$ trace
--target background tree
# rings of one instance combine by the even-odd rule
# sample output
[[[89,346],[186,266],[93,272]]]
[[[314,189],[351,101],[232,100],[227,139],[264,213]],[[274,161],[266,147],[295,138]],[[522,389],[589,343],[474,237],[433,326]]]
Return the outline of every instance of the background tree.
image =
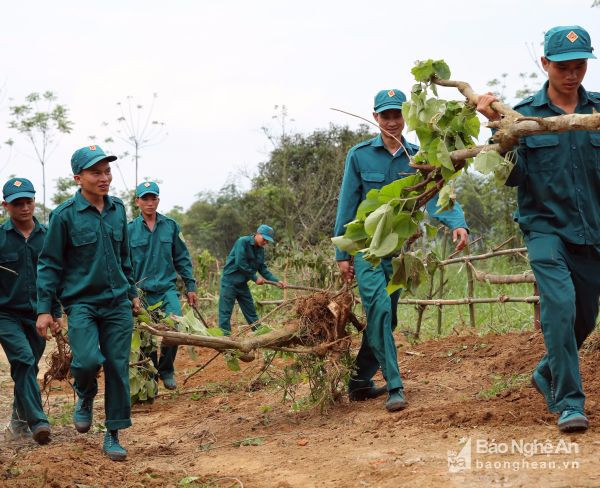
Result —
[[[60,177],[56,179],[56,190],[51,200],[54,205],[57,206],[72,197],[75,193],[78,187],[77,184],[72,176],[68,176],[64,177]]]
[[[36,156],[42,167],[42,184],[43,198],[42,205],[43,219],[44,223],[47,217],[46,200],[46,164],[52,149],[57,135],[71,132],[73,123],[68,117],[68,109],[63,105],[56,102],[57,98],[53,92],[47,91],[42,94],[35,92],[28,95],[23,104],[10,107],[10,118],[9,127],[16,130],[27,138],[33,147]]]
[[[191,246],[197,253],[205,249],[220,260],[226,256],[238,236],[252,233],[260,223],[267,223],[275,228],[278,242],[294,243],[293,247],[299,252],[330,237],[333,229],[337,205],[337,200],[344,168],[346,152],[354,145],[371,137],[367,126],[360,126],[358,130],[332,125],[327,129],[317,130],[307,135],[298,133],[288,134],[277,138],[275,147],[267,160],[259,165],[258,173],[251,181],[251,188],[244,193],[234,184],[225,185],[218,193],[200,193],[197,200],[184,214],[180,209],[171,215],[182,224],[183,231]]]
[[[154,92],[150,107],[146,108],[141,103],[137,103],[132,96],[127,96],[124,102],[117,102],[119,116],[113,125],[107,122],[103,122],[103,126],[108,129],[111,134],[104,142],[110,144],[121,142],[129,148],[119,155],[120,158],[131,157],[135,165],[135,180],[134,189],[138,184],[138,178],[139,160],[141,156],[141,150],[158,144],[164,141],[167,136],[164,122],[153,119],[156,101],[159,96]]]

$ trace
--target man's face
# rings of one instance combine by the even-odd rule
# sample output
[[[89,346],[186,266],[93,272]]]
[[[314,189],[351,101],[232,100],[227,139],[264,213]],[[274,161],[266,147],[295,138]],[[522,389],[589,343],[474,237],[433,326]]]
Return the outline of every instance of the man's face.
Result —
[[[382,130],[392,135],[398,139],[401,139],[401,135],[404,128],[404,121],[401,110],[397,109],[391,109],[378,113],[372,113],[379,126]]]
[[[9,203],[3,201],[3,205],[9,215],[13,221],[21,223],[26,223],[32,220],[35,208],[35,200],[31,198],[18,198]]]
[[[152,216],[156,213],[160,200],[158,196],[152,193],[148,193],[144,195],[136,198],[136,203],[141,212],[145,216]]]
[[[568,61],[557,62],[548,60],[543,56],[541,60],[544,70],[548,73],[549,83],[553,89],[562,95],[572,95],[577,92],[583,80],[587,70],[587,59],[579,59]]]
[[[74,176],[75,180],[81,188],[84,191],[91,195],[100,196],[104,196],[108,194],[112,180],[111,168],[109,162],[100,162],[87,169],[82,170],[80,174]]]
[[[256,235],[255,233],[255,242],[259,247],[263,247],[267,245],[269,241],[266,240],[261,234],[257,233]]]

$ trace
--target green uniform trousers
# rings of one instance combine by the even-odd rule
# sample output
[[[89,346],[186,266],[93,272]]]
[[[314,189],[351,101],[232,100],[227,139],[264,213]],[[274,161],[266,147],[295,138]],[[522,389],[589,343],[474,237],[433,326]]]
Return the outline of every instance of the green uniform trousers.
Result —
[[[105,407],[106,427],[109,431],[131,427],[130,411],[129,362],[133,324],[131,302],[124,298],[113,303],[103,305],[73,304],[66,310],[68,318],[68,335],[73,357],[71,368],[75,390],[79,398],[92,398],[97,394],[98,388],[96,375],[101,365],[104,369],[105,385]]]
[[[36,315],[22,314],[12,312],[0,311],[0,342],[9,361],[11,374],[14,384],[13,417],[27,422],[28,426],[32,428],[39,423],[49,423],[43,410],[40,389],[37,381],[38,363],[45,349],[46,342],[36,331]]]
[[[160,351],[160,359],[158,356],[158,352],[154,351],[150,356],[155,368],[158,370],[158,374],[160,378],[172,378],[174,374],[174,363],[178,350],[178,346],[161,346]],[[163,294],[156,294],[148,292],[144,292],[144,300],[149,307],[162,301],[160,308],[168,315],[173,314],[179,316],[183,315],[182,314],[178,291],[174,290],[170,290]]]
[[[251,292],[246,282],[236,284],[230,283],[225,280],[221,280],[220,287],[218,314],[219,326],[227,336],[231,334],[231,325],[230,321],[236,299],[248,324],[256,323],[259,319]],[[257,326],[253,327],[254,331]]]
[[[387,383],[388,391],[403,387],[397,360],[397,350],[392,333],[397,324],[397,307],[400,291],[396,291],[391,295],[387,294],[386,286],[392,274],[392,265],[390,259],[384,259],[379,266],[374,267],[362,258],[362,254],[358,253],[354,258],[354,268],[362,303],[367,317],[367,328],[363,331],[361,347],[356,359],[356,373],[352,376],[349,386],[350,390],[371,386],[373,377],[380,367]]]
[[[600,295],[600,255],[594,246],[579,246],[566,243],[557,235],[530,232],[525,237],[530,263],[538,285],[541,311],[541,324],[547,352],[537,366],[537,370],[551,382],[557,409],[561,412],[568,408],[583,411],[585,401],[579,367],[578,350],[594,328],[599,308],[598,302]]]

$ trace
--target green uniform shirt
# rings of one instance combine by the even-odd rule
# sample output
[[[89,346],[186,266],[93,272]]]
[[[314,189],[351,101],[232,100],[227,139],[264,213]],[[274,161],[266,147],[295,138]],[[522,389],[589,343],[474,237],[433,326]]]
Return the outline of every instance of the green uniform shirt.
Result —
[[[518,205],[517,220],[524,233],[532,231],[548,234],[557,234],[565,241],[576,244],[600,244],[600,131],[569,131],[569,132],[541,134],[523,137],[517,151],[517,161],[506,184],[510,186],[518,186]],[[564,111],[552,104],[547,95],[548,81],[541,90],[517,104],[514,109],[526,116],[543,117],[563,115]],[[574,113],[591,114],[593,109],[600,111],[600,93],[588,92],[580,86],[578,104]]]
[[[177,272],[183,278],[187,292],[196,291],[196,282],[193,276],[193,269],[190,256],[178,225],[174,220],[157,213],[154,229],[151,232],[142,216],[128,223],[128,231],[135,282],[139,288],[152,293],[163,293],[170,290],[176,290],[176,282]]]
[[[345,225],[354,220],[359,204],[366,198],[366,194],[372,189],[378,189],[399,179],[409,173],[416,173],[415,169],[409,166],[409,159],[402,148],[393,156],[385,147],[380,134],[374,138],[358,144],[350,149],[347,156],[342,184],[339,197],[336,221],[334,231],[334,236],[339,236],[345,234]],[[439,220],[445,225],[452,229],[461,228],[467,228],[464,214],[459,204],[455,203],[453,209],[436,214],[438,196],[427,203],[426,207],[429,214]],[[409,154],[413,155],[417,153],[418,147],[407,142],[403,137],[402,142]],[[351,258],[349,254],[336,248],[336,260],[347,260]]]
[[[78,190],[75,196],[63,203],[51,213],[46,239],[39,258],[37,287],[38,293],[38,314],[49,312],[52,295],[56,293],[65,308],[75,303],[93,304],[102,305],[122,297],[131,299],[137,296],[131,263],[127,235],[127,219],[124,204],[119,198],[106,196],[104,208],[101,214]]]
[[[265,279],[276,282],[279,281],[268,269],[265,263],[265,259],[264,248],[255,245],[254,238],[254,234],[238,238],[231,250],[227,258],[222,275],[222,280],[235,284],[246,282],[250,280],[256,281],[258,271]]]
[[[27,239],[14,226],[10,218],[0,225],[0,265],[17,272],[18,276],[0,269],[0,310],[4,311],[30,314],[35,315],[37,306],[36,289],[36,282],[38,257],[44,242],[46,231],[46,227],[40,223],[34,218],[35,225],[34,229]],[[59,304],[53,299],[52,315],[57,318],[62,315]]]

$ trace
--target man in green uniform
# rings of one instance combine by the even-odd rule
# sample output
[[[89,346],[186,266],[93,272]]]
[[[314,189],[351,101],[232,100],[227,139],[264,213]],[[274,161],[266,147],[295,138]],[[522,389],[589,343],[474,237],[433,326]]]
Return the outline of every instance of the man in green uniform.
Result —
[[[129,238],[135,283],[143,292],[143,298],[148,307],[161,302],[161,307],[167,314],[182,315],[176,283],[177,272],[185,283],[188,305],[197,306],[196,282],[193,276],[193,269],[191,259],[178,224],[173,220],[157,212],[157,208],[160,201],[158,185],[154,182],[143,182],[136,189],[136,204],[142,212],[140,216],[128,224]],[[176,382],[174,376],[174,362],[178,346],[161,346],[159,361],[156,353],[153,354],[152,359],[166,388],[172,390],[176,388]]]
[[[45,238],[46,228],[33,216],[35,207],[35,190],[31,182],[24,178],[12,178],[3,186],[3,205],[9,217],[0,227],[0,342],[10,363],[11,375],[14,381],[14,393],[12,418],[6,430],[6,435],[16,438],[32,435],[36,442],[43,444],[50,440],[50,426],[43,410],[39,386],[37,382],[38,363],[45,349],[45,340],[36,333],[37,302],[35,283],[37,271],[37,260]],[[53,299],[51,308],[53,321],[59,320],[62,314],[58,303]]]
[[[46,336],[48,327],[57,332],[49,313],[52,296],[57,294],[68,316],[68,336],[73,356],[71,369],[78,398],[73,417],[77,431],[84,434],[91,428],[93,414],[93,401],[98,389],[96,376],[100,367],[104,368],[106,429],[103,450],[111,460],[125,460],[127,451],[119,444],[118,430],[130,427],[129,357],[133,327],[132,310],[138,312],[140,304],[134,283],[127,236],[127,219],[124,204],[120,199],[108,195],[112,178],[110,164],[116,157],[106,155],[99,146],[92,145],[78,150],[72,155],[71,164],[75,180],[80,188],[73,197],[57,207],[51,214],[46,240],[39,258],[37,283],[38,305],[37,329],[41,336]]]
[[[600,292],[600,131],[573,131],[523,136],[517,151],[517,162],[505,184],[518,187],[518,205],[517,220],[524,234],[530,262],[539,290],[541,309],[541,324],[547,352],[533,372],[532,384],[544,396],[549,410],[560,414],[557,424],[560,430],[565,432],[588,429],[589,422],[584,412],[584,396],[578,362],[578,349],[595,326]],[[547,117],[573,113],[590,114],[600,110],[600,93],[587,91],[581,86],[587,69],[587,59],[594,58],[589,33],[579,26],[558,26],[545,33],[544,53],[541,63],[549,79],[536,94],[525,99],[514,108],[527,117]],[[497,99],[489,94],[480,97],[477,109],[491,120],[498,120],[501,116],[489,106]]]
[[[264,247],[270,242],[274,244],[274,231],[270,226],[262,224],[258,228],[256,233],[238,238],[231,250],[227,258],[221,277],[219,303],[219,326],[227,336],[231,333],[230,320],[236,299],[248,324],[255,324],[259,319],[252,296],[247,283],[250,279],[258,285],[263,285],[266,280],[275,282],[283,289],[287,284],[281,281],[269,271],[265,263]]]
[[[364,259],[360,253],[354,256],[353,264],[348,253],[336,249],[336,260],[344,280],[350,282],[356,273],[360,296],[367,316],[367,326],[363,334],[361,346],[356,361],[357,370],[350,380],[348,388],[350,400],[364,400],[385,394],[386,388],[375,388],[372,378],[380,367],[387,384],[388,397],[384,405],[388,411],[402,410],[407,405],[397,361],[397,352],[392,333],[397,324],[397,306],[400,290],[390,296],[385,289],[392,274],[391,258],[383,259],[379,266],[374,267]],[[415,155],[419,148],[407,142],[402,135],[404,124],[401,109],[406,97],[399,89],[379,91],[375,97],[373,115],[381,130],[380,135],[355,146],[348,152],[339,198],[334,236],[344,235],[346,225],[354,219],[359,205],[370,189],[378,189],[416,170],[409,166],[408,154]],[[453,238],[459,250],[466,245],[468,234],[461,206],[456,203],[453,210],[437,213],[437,198],[427,204],[428,212],[453,230]]]

